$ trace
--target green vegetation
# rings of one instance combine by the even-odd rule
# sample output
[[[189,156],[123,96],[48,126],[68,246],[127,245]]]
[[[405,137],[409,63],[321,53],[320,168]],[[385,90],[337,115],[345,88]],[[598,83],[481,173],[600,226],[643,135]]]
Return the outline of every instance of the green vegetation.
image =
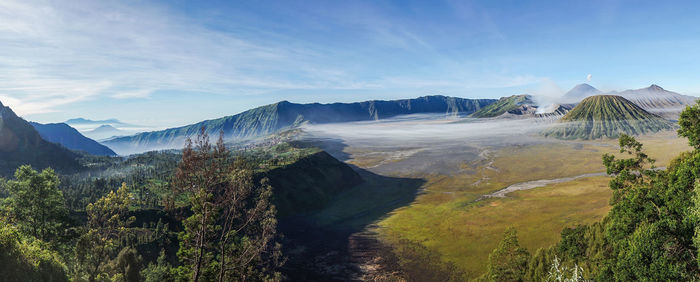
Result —
[[[4,251],[0,263],[10,268],[0,273],[0,281],[89,281],[280,280],[281,276],[278,270],[283,261],[276,228],[278,216],[289,216],[321,208],[337,194],[363,181],[355,171],[319,149],[285,143],[230,152],[221,141],[214,146],[209,145],[204,131],[193,145],[188,146],[181,152],[174,151],[152,152],[126,158],[83,156],[79,161],[89,169],[75,174],[59,176],[51,168],[38,172],[26,165],[17,169],[14,180],[0,181],[0,248]],[[286,214],[279,215],[275,206],[276,201],[287,207]]]
[[[503,240],[499,244],[497,248],[489,255],[488,268],[485,276],[486,280],[493,281],[520,281],[524,280],[530,255],[527,249],[520,247],[515,229],[511,228],[505,231]]]
[[[61,256],[56,252],[50,250],[46,243],[23,236],[17,229],[10,225],[2,224],[0,227],[0,277],[4,281],[69,281],[66,266],[63,262]]]
[[[483,274],[487,267],[488,256],[497,245],[504,231],[511,226],[518,230],[519,243],[535,255],[538,248],[546,248],[560,240],[559,233],[566,227],[582,224],[589,225],[602,219],[610,210],[609,201],[612,192],[608,186],[609,177],[603,176],[589,177],[529,190],[510,193],[504,198],[496,198],[473,202],[481,195],[488,194],[513,184],[540,179],[550,179],[605,171],[605,167],[600,160],[604,152],[618,155],[616,140],[579,141],[573,142],[548,139],[548,143],[506,147],[492,149],[485,159],[463,164],[466,173],[451,175],[427,177],[427,182],[422,187],[424,192],[409,205],[394,211],[380,221],[382,240],[397,248],[407,241],[425,246],[428,251],[437,253],[443,262],[453,263],[464,275],[465,279],[474,279]],[[659,160],[656,165],[668,167],[675,155],[691,149],[685,140],[679,138],[671,130],[641,137],[648,154]],[[364,163],[365,159],[354,158],[352,162],[362,166],[370,166],[374,163]],[[544,271],[549,272],[553,255]],[[349,147],[348,152],[354,154],[357,149]]]
[[[560,124],[544,131],[545,136],[563,139],[597,139],[605,137],[610,138],[618,138],[621,133],[633,135],[638,135],[672,129],[674,124],[656,115],[650,113],[624,98],[619,96],[609,95],[598,95],[586,98],[582,101],[561,119],[562,124]]]
[[[620,158],[606,153],[602,158],[608,173],[613,176],[608,185],[613,193],[610,200],[611,210],[602,221],[591,225],[564,229],[558,244],[545,250],[538,250],[530,263],[529,278],[535,282],[551,277],[555,271],[573,269],[576,277],[581,272],[583,277],[600,281],[634,281],[638,280],[661,281],[691,281],[700,278],[700,268],[697,260],[700,224],[698,215],[700,168],[700,149],[683,153],[671,162],[667,170],[657,170],[654,165],[655,161],[644,152],[642,143],[627,135],[621,135],[619,142],[621,152],[630,158]],[[691,121],[697,119],[699,104],[687,108],[681,116],[680,135],[689,136],[690,144],[696,144],[694,132],[698,132],[700,125]],[[543,269],[552,268],[545,278]]]
[[[472,117],[481,118],[486,118],[499,116],[507,112],[514,110],[518,108],[522,105],[528,104],[529,105],[534,104],[530,95],[512,95],[514,96],[505,97],[501,98],[496,102],[482,108],[471,115]]]
[[[31,166],[25,165],[17,169],[15,176],[15,180],[11,180],[6,183],[6,188],[9,193],[9,197],[5,202],[7,209],[7,214],[19,228],[24,233],[45,241],[51,240],[56,238],[55,234],[59,233],[63,228],[62,224],[67,214],[67,210],[64,206],[64,198],[62,193],[58,188],[59,181],[54,171],[50,169],[46,169],[39,173],[31,168]]]
[[[179,234],[180,246],[178,257],[182,263],[177,272],[193,281],[213,281],[280,280],[280,275],[276,270],[280,264],[280,245],[275,242],[277,221],[275,207],[270,202],[272,190],[265,177],[257,184],[253,179],[253,173],[246,166],[234,162],[229,151],[224,146],[222,134],[215,146],[210,145],[204,128],[193,142],[188,140],[183,153],[183,158],[178,167],[174,181],[174,189],[177,194],[186,195],[191,206],[192,215],[183,220],[184,230]]]

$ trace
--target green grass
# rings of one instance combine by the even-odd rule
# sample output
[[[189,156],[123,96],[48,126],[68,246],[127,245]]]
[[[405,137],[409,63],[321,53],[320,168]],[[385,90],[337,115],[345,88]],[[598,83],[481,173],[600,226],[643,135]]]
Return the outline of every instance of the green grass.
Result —
[[[492,153],[492,159],[465,166],[476,165],[478,173],[471,175],[438,176],[429,178],[423,188],[431,191],[421,195],[410,205],[397,209],[379,223],[382,238],[387,242],[394,245],[406,240],[423,245],[430,251],[438,252],[442,260],[453,263],[466,273],[467,278],[475,278],[485,271],[485,262],[507,227],[514,226],[518,230],[521,243],[531,251],[557,242],[562,228],[597,221],[607,213],[610,194],[607,177],[592,177],[509,194],[507,198],[473,202],[480,196],[503,188],[515,183],[541,179],[549,179],[604,171],[601,159],[603,153],[619,154],[616,140],[571,142],[564,141],[547,144],[505,148]],[[689,150],[686,140],[678,138],[674,133],[664,132],[639,138],[650,156],[658,159],[657,166],[666,166],[674,155]]]

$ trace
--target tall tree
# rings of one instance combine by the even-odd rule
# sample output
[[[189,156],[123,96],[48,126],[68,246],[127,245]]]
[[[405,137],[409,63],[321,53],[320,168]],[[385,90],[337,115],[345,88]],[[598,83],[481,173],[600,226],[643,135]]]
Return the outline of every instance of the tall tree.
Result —
[[[178,255],[184,264],[185,272],[191,273],[191,279],[196,282],[204,277],[208,280],[215,280],[214,269],[210,268],[212,262],[215,258],[215,245],[219,208],[216,204],[215,199],[221,192],[226,181],[226,177],[230,171],[230,153],[226,148],[223,142],[223,135],[221,135],[216,145],[212,146],[209,141],[205,128],[201,128],[200,132],[194,141],[188,138],[183,152],[182,159],[178,166],[173,183],[174,197],[188,196],[192,215],[183,221],[184,231],[179,234],[180,248]]]
[[[23,165],[16,170],[15,175],[15,180],[7,181],[6,188],[10,195],[8,200],[9,206],[10,217],[20,228],[23,233],[28,234],[45,241],[49,241],[55,239],[60,230],[67,212],[64,203],[63,193],[58,189],[59,181],[58,177],[53,170],[49,168],[45,169],[40,173],[31,168],[29,165]]]
[[[242,160],[235,160],[229,150],[224,146],[222,134],[215,145],[211,145],[203,127],[195,141],[187,140],[173,183],[174,197],[188,196],[192,215],[183,221],[184,231],[180,233],[180,248],[178,255],[183,263],[182,270],[193,280],[243,281],[251,279],[279,280],[279,274],[275,271],[280,263],[280,247],[274,240],[276,236],[276,209],[271,203],[272,189],[265,178],[257,182],[253,170]]]
[[[525,279],[530,255],[527,249],[520,247],[517,235],[517,231],[511,227],[505,231],[503,240],[498,245],[489,256],[487,273],[485,278],[490,281],[522,281]]]
[[[107,275],[110,271],[108,264],[115,256],[120,246],[121,241],[126,235],[128,231],[127,227],[136,219],[133,216],[129,217],[128,213],[131,202],[131,196],[125,183],[115,192],[113,190],[107,195],[101,198],[94,203],[88,205],[86,209],[88,217],[88,226],[89,230],[81,236],[76,247],[76,257],[83,267],[84,271],[88,274],[89,281],[95,281],[98,277]]]
[[[278,274],[274,270],[280,262],[280,246],[274,242],[276,231],[275,207],[271,204],[272,188],[265,177],[257,186],[255,182],[253,172],[249,169],[236,168],[230,174],[224,193],[217,203],[222,208],[221,226],[218,244],[219,248],[219,268],[218,281],[245,281],[254,277],[263,277],[267,279],[279,279]]]

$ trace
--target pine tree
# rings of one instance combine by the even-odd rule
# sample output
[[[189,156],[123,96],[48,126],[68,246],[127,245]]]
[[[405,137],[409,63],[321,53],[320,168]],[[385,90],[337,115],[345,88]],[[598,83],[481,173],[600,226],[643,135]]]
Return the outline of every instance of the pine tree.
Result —
[[[505,231],[503,240],[498,245],[489,256],[489,263],[486,278],[490,281],[523,281],[525,278],[530,256],[529,252],[524,248],[520,247],[517,236],[517,232],[514,228],[510,228]]]

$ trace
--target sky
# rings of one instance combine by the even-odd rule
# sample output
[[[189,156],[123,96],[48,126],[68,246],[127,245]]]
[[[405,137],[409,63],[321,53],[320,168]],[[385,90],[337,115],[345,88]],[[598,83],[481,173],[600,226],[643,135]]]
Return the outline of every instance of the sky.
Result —
[[[62,1],[0,0],[0,101],[28,120],[42,122],[59,122],[78,117],[101,119],[116,118],[128,123],[160,127],[178,126],[238,113],[248,109],[282,100],[301,103],[351,102],[375,99],[400,99],[436,94],[469,98],[491,98],[549,90],[565,91],[577,84],[586,82],[604,91],[647,87],[652,83],[683,94],[700,96],[700,3],[689,1],[547,1],[95,1]]]

